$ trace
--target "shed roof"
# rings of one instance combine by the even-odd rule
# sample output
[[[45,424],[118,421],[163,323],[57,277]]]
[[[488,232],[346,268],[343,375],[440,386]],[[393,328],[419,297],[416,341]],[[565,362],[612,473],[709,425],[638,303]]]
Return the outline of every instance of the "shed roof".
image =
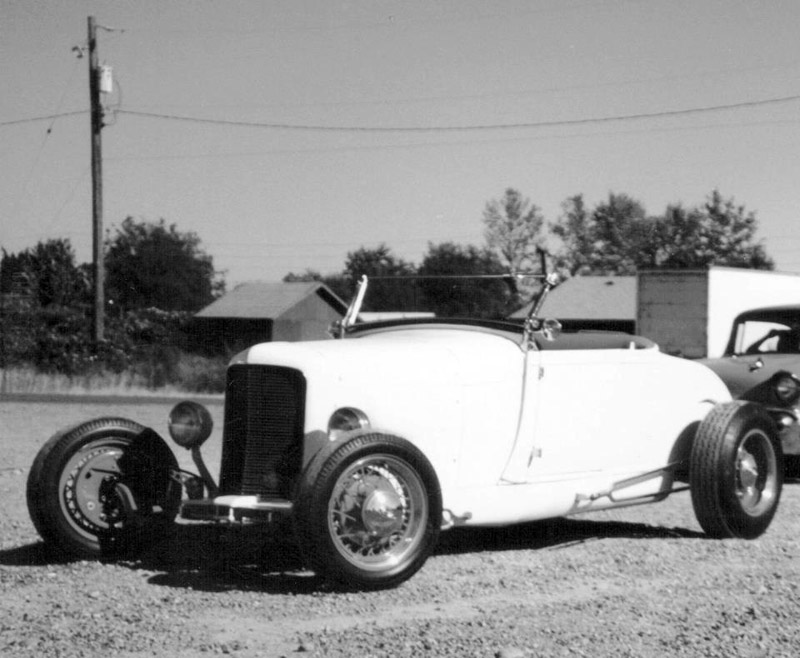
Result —
[[[568,279],[549,293],[542,310],[542,315],[559,319],[586,320],[636,320],[636,285],[637,280],[635,276],[580,276]],[[513,317],[524,317],[531,307],[527,306],[514,314]]]
[[[309,296],[317,295],[326,303],[342,314],[346,311],[347,305],[322,282],[275,282],[250,281],[239,285],[197,313],[195,317],[202,318],[274,319],[279,318]]]

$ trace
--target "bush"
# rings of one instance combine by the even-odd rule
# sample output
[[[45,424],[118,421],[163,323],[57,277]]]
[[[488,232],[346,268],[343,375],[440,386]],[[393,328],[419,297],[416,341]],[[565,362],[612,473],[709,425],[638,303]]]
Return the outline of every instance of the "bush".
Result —
[[[177,380],[175,384],[183,390],[198,393],[223,393],[225,390],[228,359],[221,357],[212,358],[189,354],[183,354],[177,365]]]
[[[187,330],[192,314],[181,312],[167,312],[152,308],[131,311],[120,316],[108,318],[104,340],[95,345],[89,333],[90,321],[85,310],[51,305],[45,308],[28,308],[5,314],[0,319],[3,339],[0,345],[0,367],[28,370],[53,376],[61,375],[72,381],[96,382],[101,387],[111,376],[124,374],[126,380],[151,390],[174,387],[187,392],[214,393],[224,391],[226,360],[219,358],[206,358],[187,353]]]

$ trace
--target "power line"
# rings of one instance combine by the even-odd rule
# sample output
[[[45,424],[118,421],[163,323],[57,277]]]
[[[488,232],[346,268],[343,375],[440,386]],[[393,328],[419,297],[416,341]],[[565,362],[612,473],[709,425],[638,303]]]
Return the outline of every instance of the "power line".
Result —
[[[83,110],[78,110],[42,116],[0,122],[0,127],[29,123],[54,120],[60,118],[79,115],[84,115],[89,113],[88,109]]]
[[[652,129],[625,129],[588,133],[580,132],[533,136],[497,138],[476,138],[441,141],[430,141],[395,144],[328,146],[268,148],[255,151],[221,151],[163,155],[132,155],[114,156],[106,158],[106,162],[122,163],[145,161],[196,160],[206,159],[251,158],[288,154],[359,152],[418,149],[428,149],[443,146],[460,146],[492,143],[537,141],[542,140],[556,140],[561,141],[590,136],[627,136],[641,134],[651,134],[737,128],[782,125],[793,125],[800,122],[800,118],[780,120],[758,120],[718,123],[676,127],[663,127]]]
[[[208,118],[152,112],[119,109],[116,113],[147,118],[225,126],[260,128],[283,130],[327,132],[404,133],[457,132],[522,129],[529,128],[558,127],[636,120],[643,120],[764,106],[792,102],[800,100],[800,94],[789,96],[691,108],[683,108],[646,113],[638,113],[576,119],[552,120],[503,124],[486,124],[435,126],[334,126],[318,124],[295,124],[271,122],[258,122]],[[0,122],[0,127],[52,120],[64,117],[87,114],[90,110],[77,110],[57,114]]]
[[[38,166],[46,145],[51,134],[56,121],[56,116],[51,121],[42,139],[35,157],[29,168],[27,175],[20,189],[20,193],[12,207],[12,216],[16,215],[17,209],[22,199],[27,193],[28,187]],[[73,67],[69,77],[65,85],[55,110],[60,112],[68,91],[71,85],[78,67],[78,59],[75,59]]]
[[[750,107],[756,107],[800,100],[800,95],[789,96],[710,106],[659,111],[658,112],[575,119],[522,122],[507,124],[492,124],[432,126],[335,126],[316,124],[295,124],[214,119],[130,110],[118,110],[118,114],[167,120],[217,125],[285,130],[325,132],[408,133],[504,130],[534,128],[567,126],[635,120],[641,120],[713,112]]]
[[[520,88],[514,91],[506,90],[488,90],[480,93],[412,96],[354,101],[322,101],[307,103],[273,101],[265,103],[249,104],[235,103],[203,105],[209,109],[228,110],[232,108],[282,108],[289,109],[313,107],[317,108],[336,107],[395,106],[399,104],[416,104],[447,101],[492,100],[514,98],[521,98],[568,92],[647,85],[654,83],[660,83],[735,75],[740,77],[744,74],[768,70],[792,68],[800,66],[800,60],[795,59],[775,64],[767,64],[750,67],[737,67],[702,71],[698,70],[688,74],[661,75],[593,83],[530,88]],[[171,104],[165,107],[186,107],[187,103]],[[147,111],[147,106],[143,106],[140,111]]]

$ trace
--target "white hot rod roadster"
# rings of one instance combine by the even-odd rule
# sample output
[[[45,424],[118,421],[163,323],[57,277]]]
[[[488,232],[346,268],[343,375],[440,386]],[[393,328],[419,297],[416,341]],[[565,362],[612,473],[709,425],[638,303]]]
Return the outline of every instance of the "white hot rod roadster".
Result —
[[[220,474],[216,482],[200,458],[200,446],[211,433],[209,412],[197,402],[179,402],[170,415],[169,432],[177,444],[192,451],[199,476],[180,470],[173,452],[155,430],[123,418],[98,418],[58,433],[41,448],[28,477],[27,498],[30,514],[41,537],[61,551],[85,558],[134,547],[152,531],[179,518],[221,524],[272,523],[281,528],[290,527],[306,566],[332,582],[359,588],[393,587],[412,576],[434,550],[440,533],[456,526],[498,526],[660,500],[688,487],[698,522],[710,537],[754,538],[766,531],[777,509],[782,487],[782,452],[775,423],[759,404],[733,400],[720,378],[704,365],[665,355],[648,339],[619,333],[562,332],[558,322],[539,317],[548,292],[558,281],[545,276],[525,322],[442,317],[441,306],[422,314],[378,315],[379,322],[365,322],[370,280],[364,278],[343,320],[335,328],[335,340],[257,344],[234,358],[228,369]]]

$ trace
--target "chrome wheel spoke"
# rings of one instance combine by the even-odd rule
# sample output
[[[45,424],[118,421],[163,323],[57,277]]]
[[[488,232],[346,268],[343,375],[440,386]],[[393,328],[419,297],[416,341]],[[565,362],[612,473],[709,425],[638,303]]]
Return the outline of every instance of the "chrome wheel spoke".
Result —
[[[389,455],[374,455],[355,462],[337,480],[329,503],[328,522],[330,532],[337,550],[349,561],[365,569],[382,569],[399,562],[421,542],[426,527],[428,511],[424,488],[418,475],[404,461]]]

